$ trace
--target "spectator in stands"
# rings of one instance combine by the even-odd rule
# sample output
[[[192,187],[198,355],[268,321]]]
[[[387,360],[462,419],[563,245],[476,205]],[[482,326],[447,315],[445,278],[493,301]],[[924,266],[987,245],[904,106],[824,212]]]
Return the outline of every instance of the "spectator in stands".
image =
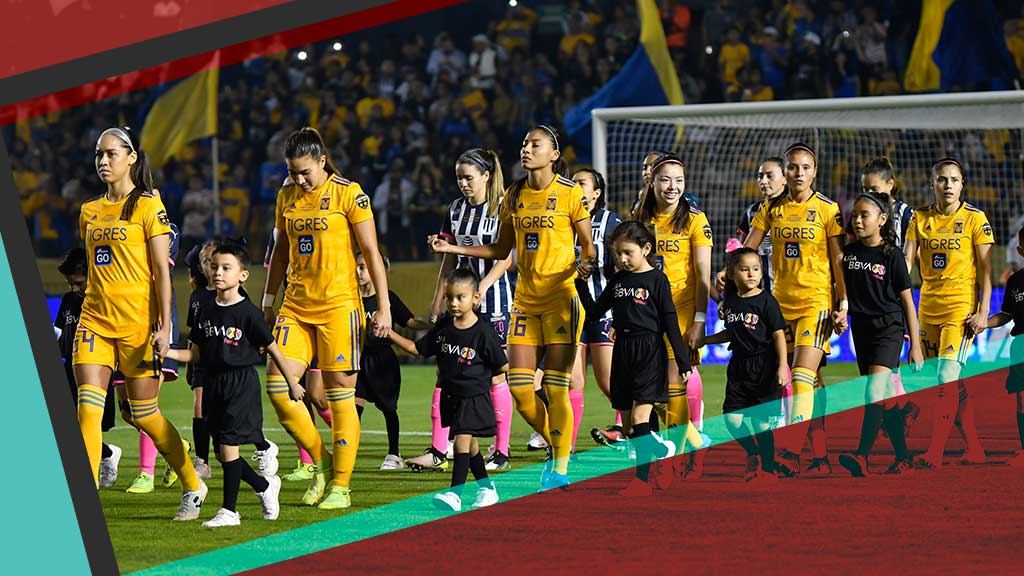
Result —
[[[247,182],[246,167],[240,164],[234,167],[231,174],[230,183],[220,191],[221,213],[221,235],[236,237],[244,235],[248,224],[251,191]],[[164,195],[163,189],[160,196]]]
[[[739,76],[742,88],[740,96],[740,100],[746,102],[772,101],[774,96],[772,88],[763,83],[761,70],[756,66],[751,66],[740,69]]]
[[[428,59],[426,70],[431,77],[432,83],[436,85],[440,75],[446,74],[451,81],[456,81],[466,71],[467,61],[465,54],[457,49],[449,33],[443,32],[436,37],[435,46]]]
[[[719,70],[719,76],[723,86],[723,91],[728,93],[732,84],[738,84],[737,72],[750,61],[750,49],[740,38],[740,29],[733,27],[728,30],[725,43],[721,47],[718,58]]]
[[[821,45],[821,39],[819,35],[809,31],[800,39],[799,47],[795,52],[792,71],[790,95],[794,99],[818,98],[825,94],[823,78],[823,64],[820,51]]]
[[[493,91],[497,69],[497,53],[491,44],[486,34],[478,34],[472,38],[473,46],[468,63],[469,67],[470,83],[473,88],[489,93]]]
[[[691,22],[691,12],[689,6],[676,0],[667,0],[660,10],[661,17],[666,36],[666,42],[670,49],[683,49],[687,46],[689,39],[689,30]]]
[[[760,53],[758,58],[765,84],[771,88],[776,98],[786,95],[786,71],[789,65],[789,51],[784,43],[780,41],[779,31],[773,26],[764,27],[761,37]]]
[[[209,237],[210,225],[216,206],[217,200],[212,191],[205,184],[201,176],[193,175],[189,181],[189,188],[182,200],[182,207],[183,217],[181,229],[181,246],[179,253],[184,257],[195,245],[200,245]]]
[[[412,239],[408,207],[413,196],[413,184],[405,175],[405,163],[400,159],[395,159],[391,164],[389,171],[377,187],[373,195],[372,205],[376,215],[378,230],[387,248],[389,258],[400,260],[409,256]]]
[[[856,31],[856,43],[858,55],[862,71],[862,84],[866,82],[864,77],[880,77],[887,66],[886,40],[888,33],[888,28],[887,24],[878,20],[878,15],[874,6],[867,4],[861,10],[862,20]]]

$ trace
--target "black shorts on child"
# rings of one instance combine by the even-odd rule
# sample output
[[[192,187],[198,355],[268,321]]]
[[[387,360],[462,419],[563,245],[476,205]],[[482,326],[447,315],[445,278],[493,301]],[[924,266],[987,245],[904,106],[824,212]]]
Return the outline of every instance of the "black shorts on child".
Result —
[[[1013,394],[1024,391],[1024,335],[1012,336],[1013,339],[1010,345],[1010,365],[1005,386],[1008,393]]]
[[[461,398],[448,395],[442,390],[440,405],[440,412],[442,427],[449,427],[452,435],[466,434],[476,437],[491,437],[496,435],[497,424],[490,392],[467,398]]]
[[[216,373],[208,373],[204,383],[203,400],[203,411],[210,434],[216,444],[223,445],[236,446],[254,443],[263,440],[262,429],[263,419],[261,397],[261,386],[255,367],[250,366]]]
[[[894,370],[898,368],[904,342],[904,320],[902,312],[875,317],[868,317],[854,316],[850,318],[851,331],[859,369],[861,375],[867,375],[869,366],[873,365],[886,367]]]
[[[376,405],[381,412],[396,412],[400,392],[401,378],[398,358],[392,348],[376,348],[362,355],[360,370],[357,377],[356,396]]]
[[[668,360],[664,339],[660,334],[643,333],[634,335],[620,335],[615,342],[612,359],[610,392],[612,407],[619,411],[632,410],[634,403],[663,403],[668,401],[668,376],[667,372]]]
[[[777,400],[779,392],[777,379],[778,359],[774,350],[745,357],[733,357],[730,361],[727,368],[727,381],[725,399],[723,405],[723,412],[727,413],[745,410]]]

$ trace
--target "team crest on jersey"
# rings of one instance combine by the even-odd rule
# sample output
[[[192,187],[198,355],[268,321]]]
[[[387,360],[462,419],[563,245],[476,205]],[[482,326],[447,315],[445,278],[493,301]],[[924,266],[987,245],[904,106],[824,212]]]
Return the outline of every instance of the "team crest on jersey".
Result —
[[[982,227],[982,231],[984,235],[988,237],[992,237],[992,230],[990,224],[986,222]]]
[[[356,198],[355,202],[358,208],[364,210],[368,208],[370,204],[370,201],[368,197],[365,193],[360,193]]]
[[[331,198],[329,196],[327,197],[321,198],[319,208],[320,211],[326,211],[330,210],[330,202]]]
[[[546,211],[555,211],[557,208],[557,197],[551,197],[547,199],[546,206]]]
[[[170,224],[168,215],[165,210],[160,210],[157,215],[158,222],[162,225],[167,226]]]
[[[962,234],[963,232],[963,225],[964,225],[963,221],[958,221],[954,223],[954,227],[953,230],[954,234]]]
[[[282,316],[278,316],[276,320],[276,324],[279,325],[283,324],[285,323],[287,319],[286,318]]]
[[[711,240],[712,238],[712,231],[710,226],[706,224],[703,228],[703,232],[706,239]]]
[[[97,215],[94,214],[90,219],[90,221],[95,221],[97,219]]]
[[[815,209],[811,209],[807,211],[806,218],[805,217],[806,222],[814,222],[816,219],[816,211]]]

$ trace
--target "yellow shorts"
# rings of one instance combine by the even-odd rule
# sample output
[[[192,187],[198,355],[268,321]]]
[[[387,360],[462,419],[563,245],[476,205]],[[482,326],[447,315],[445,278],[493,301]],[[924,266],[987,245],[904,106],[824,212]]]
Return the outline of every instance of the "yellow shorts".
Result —
[[[922,323],[920,325],[920,334],[924,357],[927,359],[938,358],[965,364],[974,336],[967,328],[964,322],[937,324]]]
[[[152,347],[152,329],[148,326],[141,326],[128,337],[112,338],[98,335],[86,326],[79,325],[73,345],[72,365],[102,365],[121,372],[128,379],[151,377],[156,379],[160,374],[160,362]]]
[[[830,354],[830,339],[833,332],[833,324],[831,320],[831,310],[820,311],[817,316],[807,316],[790,319],[786,319],[786,327],[784,331],[787,345],[787,351],[792,354],[796,347],[812,347],[822,350],[826,356]]]
[[[579,345],[583,327],[584,311],[578,297],[573,297],[556,304],[548,306],[531,314],[514,308],[510,316],[510,331],[507,337],[507,345],[523,345],[540,346],[558,344]]]
[[[325,322],[316,324],[300,321],[286,308],[282,308],[277,318],[273,331],[276,342],[284,357],[301,363],[307,369],[316,358],[318,369],[325,372],[350,372],[359,370],[364,336],[364,316],[361,308],[338,309],[325,318]]]
[[[685,335],[692,325],[695,312],[692,308],[682,309],[677,308],[676,311],[680,333],[685,339]],[[699,366],[701,362],[701,353],[699,349],[695,351],[690,351],[690,361],[692,366]],[[676,356],[666,336],[665,341],[669,361],[674,360]]]

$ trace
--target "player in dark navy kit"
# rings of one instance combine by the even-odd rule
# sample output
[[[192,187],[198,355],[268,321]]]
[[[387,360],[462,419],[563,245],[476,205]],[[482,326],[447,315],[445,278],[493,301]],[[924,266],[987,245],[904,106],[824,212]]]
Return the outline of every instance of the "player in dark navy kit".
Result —
[[[440,411],[443,425],[451,428],[455,441],[451,489],[434,496],[434,505],[441,510],[461,511],[462,505],[462,490],[471,469],[479,488],[472,508],[486,507],[498,503],[499,497],[494,485],[488,476],[484,459],[479,450],[477,438],[494,436],[497,426],[490,390],[493,376],[508,370],[508,362],[497,333],[477,316],[474,310],[480,303],[479,277],[473,269],[460,267],[446,274],[445,295],[448,313],[421,339],[414,343],[391,331],[390,338],[409,354],[427,357],[436,356],[441,386]]]
[[[1010,365],[1005,386],[1008,393],[1016,396],[1016,420],[1021,448],[1015,452],[1009,463],[1012,467],[1024,467],[1024,340],[1021,336],[1024,332],[1024,270],[1013,273],[1007,281],[1001,308],[999,312],[988,318],[987,329],[1004,325],[1012,320],[1014,325],[1010,334],[1013,338],[1010,347]],[[1024,227],[1017,234],[1018,240],[1017,253],[1024,257]]]
[[[667,403],[669,398],[668,359],[665,336],[675,352],[675,366],[682,382],[686,382],[692,369],[679,326],[669,280],[662,271],[654,267],[655,237],[645,225],[635,220],[620,225],[610,238],[616,264],[620,271],[611,278],[598,301],[594,303],[584,280],[576,279],[577,290],[588,317],[600,317],[611,308],[616,338],[612,359],[610,393],[613,408],[622,412],[624,421],[630,425],[629,435],[636,450],[636,476],[620,494],[627,496],[644,496],[652,493],[649,475],[651,460],[675,455],[675,444],[670,441],[662,441],[651,434],[650,420],[654,405]],[[675,475],[673,468],[665,465],[657,479],[658,487],[666,489]]]

